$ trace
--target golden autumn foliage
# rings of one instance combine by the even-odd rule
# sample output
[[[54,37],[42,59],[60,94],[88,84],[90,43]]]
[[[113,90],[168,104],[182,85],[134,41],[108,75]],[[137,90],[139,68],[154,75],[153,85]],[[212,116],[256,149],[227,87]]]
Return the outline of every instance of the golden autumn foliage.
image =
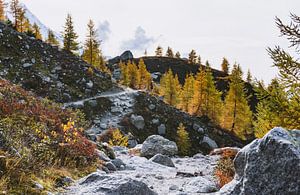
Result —
[[[186,77],[184,87],[183,85],[180,97],[180,102],[177,107],[178,107],[184,111],[189,113],[192,114],[193,114],[194,110],[194,105],[195,107],[193,100],[195,92],[195,80],[193,76],[194,75],[187,75]]]
[[[151,74],[147,71],[146,66],[143,60],[144,59],[140,59],[138,66],[133,62],[129,61],[126,64],[122,62],[121,61],[119,65],[121,70],[121,83],[126,86],[136,89],[151,90],[151,85],[152,81]]]
[[[252,134],[252,113],[248,104],[247,98],[245,94],[244,87],[244,83],[242,79],[242,72],[238,65],[234,65],[230,78],[229,91],[225,99],[224,111],[223,114],[221,123],[222,127],[227,129],[231,131],[241,138],[245,140],[248,134]]]
[[[179,104],[180,100],[181,86],[179,82],[178,77],[176,74],[175,77],[173,73],[170,68],[169,71],[163,75],[160,81],[160,83],[159,94],[164,97],[164,101],[169,104],[173,106],[177,106]]]
[[[109,140],[109,145],[114,146],[122,146],[127,147],[128,143],[128,137],[123,135],[121,131],[118,129],[114,129],[112,133],[111,138]]]
[[[178,147],[179,153],[180,155],[185,156],[183,155],[188,155],[189,153],[189,152],[191,145],[188,132],[186,130],[182,123],[180,123],[177,130],[177,140],[176,142]]]

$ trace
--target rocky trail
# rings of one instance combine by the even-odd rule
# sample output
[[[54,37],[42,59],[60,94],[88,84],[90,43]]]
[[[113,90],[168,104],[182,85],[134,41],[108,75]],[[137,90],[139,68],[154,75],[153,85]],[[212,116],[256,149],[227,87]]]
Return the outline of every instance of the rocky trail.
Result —
[[[86,104],[97,105],[97,100],[103,98],[108,99],[111,103],[109,110],[104,113],[104,114],[93,116],[93,125],[91,129],[87,130],[87,134],[99,134],[110,127],[116,128],[120,128],[119,124],[124,117],[126,115],[132,112],[132,109],[135,103],[135,96],[141,91],[128,88],[122,88],[118,88],[112,91],[108,91],[94,97],[89,98],[74,102],[64,104],[64,107],[82,108]]]
[[[165,158],[158,160],[160,155],[155,156],[148,160],[147,158],[138,156],[130,155],[127,148],[116,147],[114,148],[117,158],[111,162],[111,169],[116,169],[114,172],[108,173],[101,171],[96,172],[80,180],[68,190],[66,194],[81,195],[86,194],[113,194],[144,195],[157,194],[161,195],[174,194],[174,195],[203,194],[219,191],[215,179],[213,176],[213,172],[219,158],[219,156],[206,156],[199,154],[189,157],[182,158],[176,157],[170,158],[165,156]],[[167,164],[168,160],[174,163]]]
[[[132,149],[128,149],[124,147],[113,147],[116,158],[110,159],[105,155],[101,157],[106,161],[103,168],[81,179],[76,182],[66,190],[65,194],[78,195],[90,195],[94,194],[101,195],[169,195],[219,194],[230,195],[241,194],[245,195],[252,194],[299,194],[299,188],[300,150],[299,146],[300,136],[300,131],[296,130],[288,131],[282,128],[275,128],[267,134],[261,139],[258,139],[240,150],[236,148],[237,154],[234,161],[234,166],[236,171],[234,179],[220,189],[214,176],[214,171],[220,157],[219,155],[207,155],[197,154],[192,157],[186,157],[180,158],[171,154],[169,151],[163,149],[169,148],[175,143],[157,135],[149,136],[142,145],[138,145],[133,149],[141,151],[135,154]],[[149,152],[157,153],[151,158],[144,158],[145,154],[150,154]]]

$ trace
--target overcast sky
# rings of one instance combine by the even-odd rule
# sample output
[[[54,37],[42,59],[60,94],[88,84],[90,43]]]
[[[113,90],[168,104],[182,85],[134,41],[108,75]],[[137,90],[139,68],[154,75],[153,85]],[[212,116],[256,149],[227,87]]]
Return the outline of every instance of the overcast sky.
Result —
[[[289,46],[284,38],[280,38],[274,20],[275,16],[281,17],[284,21],[289,22],[288,16],[290,12],[300,14],[300,0],[177,0],[81,0],[21,0],[42,22],[57,32],[61,32],[67,13],[71,13],[74,19],[76,30],[80,36],[82,43],[86,33],[86,23],[92,18],[99,27],[100,36],[103,41],[102,49],[106,56],[116,56],[128,49],[132,50],[135,56],[141,56],[146,48],[149,55],[153,55],[158,44],[165,48],[169,46],[185,56],[194,48],[203,60],[209,60],[214,68],[219,68],[223,56],[227,57],[231,64],[235,62],[240,63],[245,73],[249,67],[255,77],[269,81],[276,73],[276,69],[271,67],[272,63],[266,51],[266,47],[272,47],[276,45]]]

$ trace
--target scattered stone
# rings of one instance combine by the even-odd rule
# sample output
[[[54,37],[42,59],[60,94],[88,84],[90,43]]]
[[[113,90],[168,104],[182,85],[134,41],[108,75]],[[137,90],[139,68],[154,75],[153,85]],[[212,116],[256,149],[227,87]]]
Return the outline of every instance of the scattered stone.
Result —
[[[26,64],[23,64],[23,68],[28,68],[33,66],[33,64],[28,63],[24,63]]]
[[[160,123],[159,119],[154,119],[150,122],[152,122],[152,124],[157,125]]]
[[[163,124],[161,124],[158,128],[158,134],[161,135],[165,135],[166,133],[166,126]]]
[[[43,190],[44,189],[43,185],[37,182],[34,182],[34,188],[38,190]]]
[[[165,155],[159,154],[157,154],[151,158],[150,161],[166,166],[171,167],[175,167],[174,163],[172,162],[171,158]]]
[[[128,142],[128,147],[130,148],[134,148],[137,144],[138,146],[138,143],[136,139],[129,139]]]
[[[58,187],[63,187],[68,186],[75,181],[71,178],[66,176],[61,176],[63,177],[58,177],[60,178],[56,179],[56,183],[55,185],[58,189]]]
[[[97,100],[90,100],[86,103],[89,103],[87,104],[94,108],[97,107],[98,103],[97,104]]]
[[[204,136],[202,142],[200,143],[204,144],[202,143],[206,144],[212,149],[218,148],[218,146],[216,142],[209,137],[208,136]]]
[[[141,156],[150,157],[151,157],[157,154],[161,154],[169,156],[173,156],[177,154],[178,153],[178,149],[176,143],[165,138],[159,135],[152,135],[145,140],[142,146],[141,152]]]
[[[107,124],[101,123],[100,126],[101,129],[107,129]]]
[[[100,160],[107,161],[105,162],[110,161],[110,159],[103,151],[97,150],[96,151],[98,156]]]
[[[131,115],[131,119],[130,117],[131,122],[136,128],[140,130],[144,128],[145,124],[144,118],[143,117],[138,115],[139,116],[133,115]]]
[[[224,186],[220,191],[221,194],[229,195],[242,194],[299,194],[300,190],[300,134],[300,130],[296,130],[288,131],[282,128],[274,128],[261,139],[254,140],[254,141],[239,151],[235,159],[234,163],[236,174],[233,181]]]
[[[215,182],[209,180],[204,177],[198,177],[194,178],[185,185],[184,190],[185,192],[189,193],[210,193],[218,191],[218,188]]]
[[[113,171],[117,171],[117,167],[111,162],[106,162],[105,167],[109,168],[108,169],[108,170]]]
[[[173,185],[169,187],[169,190],[173,191],[177,191],[179,189],[177,185]]]
[[[154,104],[150,104],[148,107],[150,110],[154,110],[156,107]]]
[[[193,128],[196,132],[197,131],[202,134],[204,134],[204,130],[201,126],[196,123],[193,124]]]
[[[115,166],[117,169],[123,169],[121,168],[126,166],[126,165],[121,159],[117,158],[111,161]]]
[[[203,173],[201,172],[187,173],[189,172],[180,172],[180,171],[176,173],[176,177],[194,177],[203,176]]]

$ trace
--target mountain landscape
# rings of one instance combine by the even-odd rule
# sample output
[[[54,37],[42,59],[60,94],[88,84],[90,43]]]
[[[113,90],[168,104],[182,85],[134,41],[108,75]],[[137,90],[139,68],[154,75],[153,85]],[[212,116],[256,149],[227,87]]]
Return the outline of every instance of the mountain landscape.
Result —
[[[220,69],[212,68],[209,61],[203,62],[193,49],[187,59],[176,53],[169,47],[164,55],[161,45],[157,47],[154,55],[135,56],[128,50],[113,58],[107,59],[102,55],[101,44],[93,20],[88,21],[86,42],[82,46],[77,40],[78,36],[75,31],[72,16],[68,14],[62,34],[54,32],[44,24],[23,4],[16,0],[6,3],[0,0],[0,194],[105,194],[109,195],[200,194],[300,194],[300,65],[297,59],[280,47],[268,48],[268,52],[279,72],[278,76],[268,84],[258,80],[249,72],[244,80],[241,64],[232,64],[224,57]],[[290,14],[291,23],[287,25],[277,17],[275,21],[282,36],[286,37],[297,55],[299,54],[300,32],[300,16]]]

